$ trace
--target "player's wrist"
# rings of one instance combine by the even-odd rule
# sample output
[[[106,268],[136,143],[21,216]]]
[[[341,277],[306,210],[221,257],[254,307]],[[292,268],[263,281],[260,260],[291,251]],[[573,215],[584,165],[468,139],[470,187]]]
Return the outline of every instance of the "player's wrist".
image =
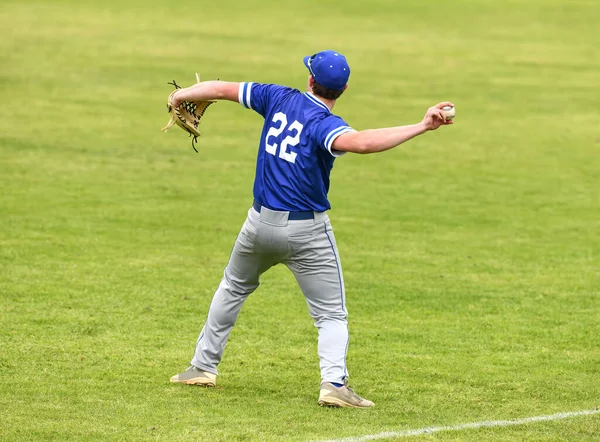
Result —
[[[425,120],[422,120],[421,122],[416,125],[419,133],[418,134],[420,135],[432,129],[428,126],[428,125]]]

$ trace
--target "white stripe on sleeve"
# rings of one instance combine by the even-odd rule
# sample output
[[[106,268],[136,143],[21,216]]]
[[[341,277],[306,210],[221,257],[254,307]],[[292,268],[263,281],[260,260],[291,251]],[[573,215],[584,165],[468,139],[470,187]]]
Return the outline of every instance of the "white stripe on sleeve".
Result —
[[[244,88],[246,84],[245,82],[241,82],[239,85],[238,98],[239,103],[242,105],[244,105],[243,100],[242,102],[243,92]]]
[[[330,152],[332,156],[337,157],[341,156],[346,153],[341,151],[336,151],[332,149],[332,145],[335,139],[342,134],[348,132],[354,132],[355,130],[348,126],[342,126],[332,130],[326,137],[324,145],[325,145],[326,149]]]
[[[246,84],[248,84],[248,85],[246,93],[246,97],[245,99],[246,103],[246,107],[250,109],[253,109],[251,103],[250,96],[251,98],[251,88],[253,84],[252,82]]]
[[[238,100],[240,104],[247,108],[252,109],[251,105],[250,104],[250,93],[251,87],[253,83],[251,82],[243,82],[241,83],[240,83],[238,95]]]

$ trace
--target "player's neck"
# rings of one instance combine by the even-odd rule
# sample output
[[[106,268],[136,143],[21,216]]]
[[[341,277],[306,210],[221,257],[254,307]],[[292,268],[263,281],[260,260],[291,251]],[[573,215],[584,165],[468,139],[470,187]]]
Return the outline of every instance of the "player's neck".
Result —
[[[325,104],[330,110],[332,110],[336,102],[336,100],[327,99],[315,94],[312,90],[308,90],[307,92],[309,93]]]

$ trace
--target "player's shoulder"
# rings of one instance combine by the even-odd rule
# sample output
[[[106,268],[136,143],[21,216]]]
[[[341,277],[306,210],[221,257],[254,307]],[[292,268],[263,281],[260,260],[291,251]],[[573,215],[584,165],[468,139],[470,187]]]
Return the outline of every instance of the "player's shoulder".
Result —
[[[283,98],[284,97],[299,97],[302,93],[297,89],[288,86],[278,85],[274,85],[275,87],[273,92]]]
[[[344,119],[337,115],[331,113],[325,116],[318,122],[313,135],[331,152],[331,145],[334,139],[343,133],[348,132],[353,130]]]
[[[301,92],[296,89],[287,86],[271,83],[249,83],[252,88],[259,89],[264,93],[267,93],[271,95],[278,94],[282,95],[295,93],[299,94]]]
[[[281,103],[283,101],[287,101],[295,96],[298,96],[302,93],[298,90],[287,86],[269,83],[256,83],[252,85],[252,89],[254,89],[254,93],[273,105],[277,103]]]
[[[289,87],[271,83],[245,82],[241,82],[239,87],[238,100],[244,107],[254,110],[264,116],[275,106],[282,102],[289,95],[300,92]]]
[[[319,125],[325,127],[325,128],[330,127],[336,127],[341,125],[345,125],[347,124],[343,118],[335,114],[331,113],[322,113],[319,121]]]

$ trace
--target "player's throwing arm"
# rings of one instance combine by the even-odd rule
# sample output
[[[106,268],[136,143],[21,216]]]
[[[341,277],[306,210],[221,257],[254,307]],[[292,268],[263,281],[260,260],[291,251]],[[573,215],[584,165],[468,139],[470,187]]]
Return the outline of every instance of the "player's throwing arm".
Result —
[[[333,148],[339,151],[365,154],[385,151],[395,147],[411,139],[428,131],[438,129],[440,126],[453,124],[454,113],[452,114],[452,118],[448,118],[446,109],[450,109],[454,112],[454,105],[450,102],[442,102],[428,109],[422,121],[419,123],[411,125],[386,128],[365,130],[358,132],[350,132],[340,135],[333,143]]]

